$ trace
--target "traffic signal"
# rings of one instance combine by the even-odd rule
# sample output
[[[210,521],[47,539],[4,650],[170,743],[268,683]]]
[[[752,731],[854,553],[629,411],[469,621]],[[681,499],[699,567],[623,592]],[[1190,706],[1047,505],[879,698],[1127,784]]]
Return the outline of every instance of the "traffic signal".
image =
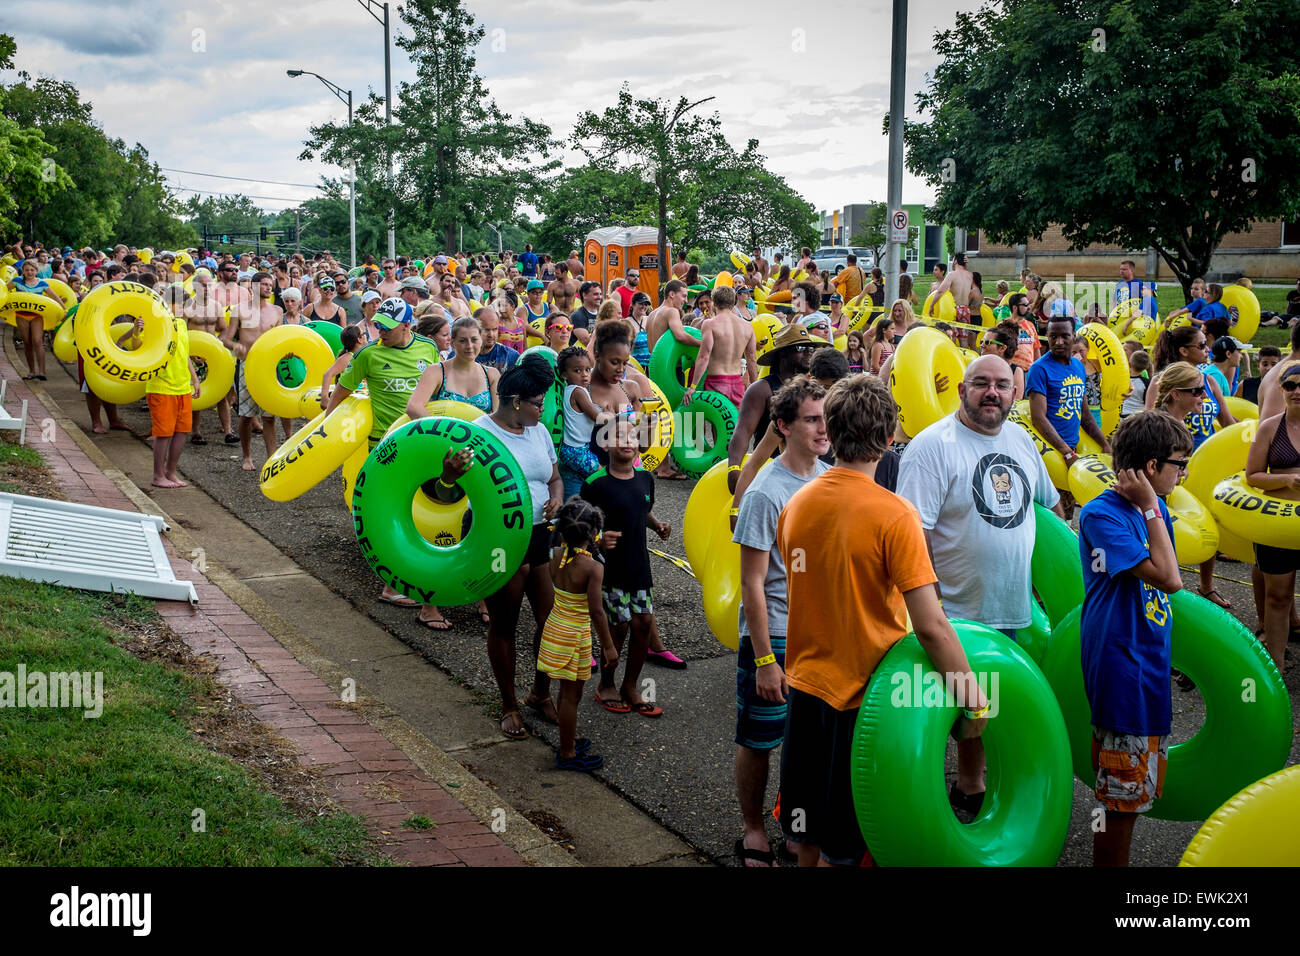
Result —
[[[261,241],[268,241],[268,228],[264,226],[260,230],[260,237]]]
[[[297,235],[297,226],[289,226],[287,229],[287,239],[290,243],[296,241]]]

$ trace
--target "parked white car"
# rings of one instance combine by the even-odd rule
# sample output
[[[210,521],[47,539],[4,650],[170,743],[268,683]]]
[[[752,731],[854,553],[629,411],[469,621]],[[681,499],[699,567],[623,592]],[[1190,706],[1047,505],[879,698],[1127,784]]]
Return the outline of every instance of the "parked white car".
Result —
[[[864,248],[836,247],[821,247],[813,253],[813,259],[819,271],[828,271],[833,275],[837,275],[847,264],[847,256],[851,253],[857,256],[857,264],[860,269],[868,272],[874,264],[874,258],[870,249]]]

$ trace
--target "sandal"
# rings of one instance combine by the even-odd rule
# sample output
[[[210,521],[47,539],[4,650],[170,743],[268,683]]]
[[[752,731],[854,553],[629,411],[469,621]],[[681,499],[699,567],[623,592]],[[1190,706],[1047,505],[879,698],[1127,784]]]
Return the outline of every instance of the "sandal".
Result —
[[[745,847],[742,838],[736,841],[734,848],[734,854],[740,861],[742,867],[746,867],[746,861],[752,860],[760,863],[769,868],[776,867],[776,858],[772,850],[758,850]]]
[[[379,601],[386,603],[402,608],[408,608],[420,606],[419,603],[405,596],[400,595],[392,597],[380,596]]]
[[[539,716],[545,723],[558,724],[558,716],[553,698],[549,695],[539,698],[530,695],[525,701],[525,706]],[[550,703],[550,712],[548,713],[546,705]]]
[[[596,695],[593,698],[595,702],[609,712],[616,714],[627,714],[631,712],[631,706],[624,700],[620,698],[607,700]]]
[[[190,443],[193,445],[204,445],[208,444],[207,439],[200,434],[195,433],[191,435]]]
[[[499,728],[502,734],[509,740],[516,741],[527,739],[528,733],[517,710],[508,712],[500,719]],[[507,729],[506,724],[512,716],[518,721],[518,725],[511,729]]]
[[[417,622],[426,628],[433,631],[448,631],[452,629],[452,624],[444,616],[437,619],[421,619],[417,618]]]
[[[240,440],[237,434],[229,432],[225,435],[223,440],[225,444],[230,445],[239,444]]]
[[[603,766],[604,760],[602,756],[589,753],[578,754],[570,758],[562,758],[557,751],[555,759],[556,769],[583,772],[590,772],[598,769]]]
[[[657,718],[663,715],[663,709],[648,701],[642,701],[638,703],[632,703],[624,701],[630,709],[630,710],[648,718]]]
[[[1197,588],[1202,597],[1219,607],[1226,610],[1231,610],[1232,606],[1231,602],[1223,598],[1221,594],[1214,588],[1207,592],[1203,591]]]

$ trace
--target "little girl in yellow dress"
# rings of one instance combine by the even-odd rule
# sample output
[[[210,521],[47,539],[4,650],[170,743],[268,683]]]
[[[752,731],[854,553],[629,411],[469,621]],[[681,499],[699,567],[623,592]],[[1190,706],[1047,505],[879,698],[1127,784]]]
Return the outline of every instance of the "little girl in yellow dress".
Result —
[[[591,742],[588,738],[576,739],[577,711],[585,682],[591,674],[592,625],[599,635],[605,664],[609,668],[617,667],[618,655],[604,610],[601,587],[604,567],[591,556],[599,540],[604,518],[600,509],[581,499],[575,498],[562,507],[555,518],[555,529],[564,544],[551,559],[551,576],[554,583],[554,606],[543,627],[537,665],[539,670],[560,681],[557,705],[560,744],[556,754],[556,767],[563,770],[592,771],[603,766],[603,757],[590,752]]]

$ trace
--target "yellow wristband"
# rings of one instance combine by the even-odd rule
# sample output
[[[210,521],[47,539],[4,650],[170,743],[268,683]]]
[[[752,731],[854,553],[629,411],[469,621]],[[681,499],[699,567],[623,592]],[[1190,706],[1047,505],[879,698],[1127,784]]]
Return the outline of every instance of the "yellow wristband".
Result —
[[[968,709],[964,709],[963,712],[966,717],[971,720],[983,719],[988,713],[990,709],[990,705],[986,704],[985,706],[976,711],[972,711]]]
[[[454,483],[447,483],[440,477],[437,482],[437,484],[449,490],[454,490],[456,486]]]
[[[738,508],[731,508],[729,512],[729,516],[738,516]]]
[[[742,465],[734,464],[729,466],[728,473],[738,472],[742,470]]]
[[[764,666],[776,663],[776,658],[774,654],[769,654],[763,657],[755,659],[754,663],[756,667]]]

